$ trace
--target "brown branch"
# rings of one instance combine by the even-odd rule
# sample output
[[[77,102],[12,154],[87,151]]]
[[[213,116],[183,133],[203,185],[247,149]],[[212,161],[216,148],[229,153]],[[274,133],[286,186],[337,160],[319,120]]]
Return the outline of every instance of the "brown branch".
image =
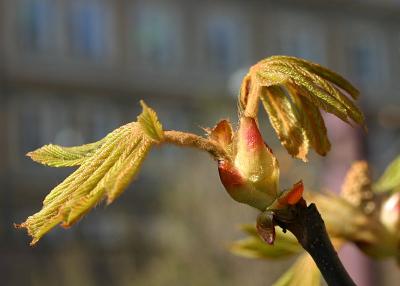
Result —
[[[205,151],[209,153],[216,159],[221,159],[227,157],[227,155],[223,148],[216,142],[212,140],[205,138],[195,134],[185,132],[170,130],[164,132],[164,136],[165,142],[170,143],[181,146],[193,147]]]
[[[340,260],[330,240],[326,230],[324,222],[314,203],[307,207],[306,202],[302,199],[299,203],[284,210],[274,211],[274,222],[285,230],[288,230],[293,233],[301,245],[312,257],[328,285],[331,286],[352,286],[356,285],[347,272]]]

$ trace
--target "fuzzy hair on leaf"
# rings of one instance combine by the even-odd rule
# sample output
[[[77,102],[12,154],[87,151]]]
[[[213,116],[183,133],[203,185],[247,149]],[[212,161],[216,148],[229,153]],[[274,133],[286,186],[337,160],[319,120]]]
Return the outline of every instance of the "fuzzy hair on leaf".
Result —
[[[33,160],[39,163],[53,167],[65,167],[78,166],[93,155],[97,149],[101,147],[106,140],[107,142],[107,137],[103,138],[103,139],[96,142],[74,147],[65,147],[57,145],[51,144],[46,145],[34,151],[28,153],[27,156]]]
[[[163,132],[154,111],[142,103],[143,112],[138,121],[127,124],[115,130],[98,142],[76,147],[65,147],[53,145],[48,145],[27,154],[36,161],[51,166],[69,166],[80,165],[80,167],[49,193],[44,200],[42,210],[27,218],[27,220],[18,226],[26,229],[33,239],[31,244],[35,244],[40,238],[58,224],[68,228],[104,199],[109,203],[115,200],[126,188],[138,172],[142,163],[150,149],[158,140],[162,139]]]
[[[274,56],[261,61],[252,67],[244,79],[240,91],[239,102],[240,110],[250,116],[255,117],[257,113],[257,100],[261,99],[264,107],[267,112],[272,126],[275,130],[282,144],[292,156],[306,161],[309,148],[313,148],[317,153],[324,156],[330,150],[330,146],[324,121],[319,110],[323,110],[334,115],[347,123],[353,122],[364,127],[364,116],[357,106],[352,101],[358,97],[359,92],[344,78],[330,70],[317,64],[299,58],[284,56]]]
[[[228,120],[222,120],[210,131],[207,138],[190,133],[173,130],[164,131],[155,111],[141,101],[142,113],[137,117],[137,121],[129,123],[113,131],[99,141],[80,146],[67,147],[49,144],[27,154],[30,158],[39,163],[53,167],[62,167],[79,166],[76,170],[46,196],[41,210],[28,218],[19,227],[26,228],[33,239],[31,244],[35,244],[41,237],[58,224],[68,228],[103,200],[110,204],[123,192],[138,172],[142,163],[152,146],[167,143],[194,148],[208,152],[214,160],[230,162],[237,151],[238,137]],[[306,161],[308,152],[311,147],[320,155],[324,155],[329,151],[330,146],[324,121],[320,109],[333,114],[348,123],[352,121],[360,125],[364,125],[364,117],[353,101],[358,96],[358,92],[352,85],[339,75],[319,65],[298,58],[283,56],[274,56],[261,61],[252,67],[242,82],[238,104],[240,118],[247,117],[256,120],[260,99],[273,127],[283,145],[291,155]],[[277,177],[279,170],[276,158],[274,160],[272,177]]]

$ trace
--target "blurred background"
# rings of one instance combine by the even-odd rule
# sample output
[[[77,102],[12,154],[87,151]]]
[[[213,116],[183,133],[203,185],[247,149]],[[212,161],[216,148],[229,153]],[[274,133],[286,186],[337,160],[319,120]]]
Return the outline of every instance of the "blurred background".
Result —
[[[215,164],[206,155],[192,149],[182,150],[168,146],[152,151],[138,178],[118,200],[107,208],[101,205],[69,230],[57,228],[44,237],[36,247],[29,247],[29,236],[12,227],[40,209],[43,196],[73,170],[43,167],[30,161],[24,154],[49,142],[65,145],[76,145],[100,139],[116,127],[134,120],[140,111],[138,100],[143,99],[157,111],[164,128],[203,133],[200,127],[212,126],[219,118],[229,118],[236,124],[236,98],[242,77],[250,66],[262,58],[276,54],[299,56],[325,65],[349,78],[361,91],[360,105],[366,114],[369,131],[365,133],[327,116],[329,134],[334,147],[327,158],[311,157],[308,165],[291,159],[280,146],[267,120],[261,120],[265,137],[280,160],[283,188],[302,178],[307,186],[315,190],[324,189],[339,191],[345,172],[354,159],[368,159],[372,164],[375,178],[400,150],[400,0],[266,1],[248,0],[204,1],[182,0],[163,1],[117,0],[0,0],[0,276],[2,285],[269,285],[293,262],[250,260],[235,256],[227,251],[230,242],[243,236],[236,225],[255,221],[256,212],[231,200],[220,184]],[[373,262],[349,246],[341,255],[359,285],[394,285],[400,274],[393,261]]]

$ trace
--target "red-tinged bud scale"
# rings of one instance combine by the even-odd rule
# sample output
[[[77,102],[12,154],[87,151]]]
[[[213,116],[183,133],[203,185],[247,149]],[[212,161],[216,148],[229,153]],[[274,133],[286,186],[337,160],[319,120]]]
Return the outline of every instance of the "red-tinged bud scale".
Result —
[[[219,162],[219,172],[222,183],[232,198],[239,202],[247,204],[259,209],[264,210],[276,200],[278,196],[279,167],[276,159],[269,148],[265,144],[254,118],[246,117],[240,118],[240,126],[233,144],[235,144],[233,157],[231,161],[224,160]]]
[[[282,205],[294,205],[298,203],[302,197],[304,190],[303,182],[301,181],[300,181],[295,184],[294,185],[291,190],[283,192],[278,199],[278,202]]]
[[[238,188],[244,185],[245,181],[234,166],[229,162],[225,161],[220,161],[218,164],[219,173],[221,181],[226,189],[232,190],[236,188]]]

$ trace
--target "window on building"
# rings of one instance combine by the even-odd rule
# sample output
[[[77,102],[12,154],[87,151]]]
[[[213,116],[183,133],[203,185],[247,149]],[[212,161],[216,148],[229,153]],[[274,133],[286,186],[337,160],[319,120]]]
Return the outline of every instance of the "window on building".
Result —
[[[283,53],[294,56],[307,59],[315,62],[322,63],[325,59],[325,52],[321,44],[318,46],[317,42],[321,40],[318,36],[313,35],[308,31],[299,31],[299,32],[286,37],[282,41],[282,47]]]
[[[51,98],[54,96],[49,97],[44,93],[36,93],[27,91],[19,94],[16,93],[12,95],[8,106],[9,110],[8,117],[9,115],[7,129],[8,133],[9,155],[11,160],[11,164],[17,168],[32,165],[24,156],[28,152],[32,151],[50,142],[58,144],[66,142],[56,142],[57,132],[62,129],[67,120],[71,117],[68,111],[68,106],[65,105],[65,99],[62,104]]]
[[[78,1],[69,1],[70,6],[68,18],[69,43],[72,54],[78,56],[88,58],[100,58],[106,56],[113,39],[108,39],[112,34],[110,30],[111,24],[111,11],[108,3],[102,0],[82,0]]]
[[[46,52],[53,48],[54,46],[56,30],[57,12],[55,1],[47,0],[21,0],[18,5],[19,38],[19,42],[23,50],[38,52]]]
[[[4,137],[7,139],[9,163],[16,170],[27,165],[29,161],[25,159],[24,155],[28,152],[34,150],[43,145],[42,115],[44,110],[42,110],[40,101],[28,94],[12,94],[8,103],[7,109],[7,118],[6,123],[7,135]]]
[[[205,40],[206,60],[208,65],[220,71],[231,71],[241,65],[241,55],[246,52],[240,48],[242,43],[240,35],[242,30],[232,15],[216,14],[208,16],[206,21]]]
[[[374,66],[372,58],[374,56],[370,47],[362,46],[358,45],[351,48],[350,50],[351,64],[352,62],[351,69],[352,74],[356,76],[363,81],[373,78],[373,72]]]
[[[174,6],[168,6],[155,3],[149,3],[143,2],[135,6],[135,19],[133,39],[137,48],[139,60],[143,65],[158,66],[169,66],[175,64],[175,66],[180,59],[181,52],[181,34],[178,11],[174,9]]]
[[[111,102],[108,101],[100,103],[98,101],[95,108],[92,112],[88,121],[90,128],[90,135],[89,141],[95,141],[99,140],[123,124],[122,119],[121,111]]]
[[[350,47],[348,52],[349,58],[350,69],[352,77],[357,78],[361,84],[371,85],[382,81],[384,78],[383,74],[384,70],[383,66],[384,56],[382,53],[382,49],[373,43],[370,43],[373,45],[366,44],[361,40]]]
[[[41,146],[43,142],[42,142],[40,126],[41,121],[40,114],[33,110],[26,109],[19,114],[19,142],[20,150],[21,154],[25,154],[31,151],[36,149]]]
[[[318,19],[314,19],[308,15],[296,15],[292,13],[287,13],[280,17],[279,27],[277,24],[279,31],[280,48],[281,53],[298,57],[313,61],[322,64],[326,64],[326,49],[325,36],[326,32]]]
[[[348,58],[347,65],[352,77],[358,80],[363,85],[370,87],[380,85],[388,79],[387,60],[386,39],[384,38],[384,34],[380,31],[378,27],[363,23],[358,23],[353,30],[349,32],[346,51]]]

